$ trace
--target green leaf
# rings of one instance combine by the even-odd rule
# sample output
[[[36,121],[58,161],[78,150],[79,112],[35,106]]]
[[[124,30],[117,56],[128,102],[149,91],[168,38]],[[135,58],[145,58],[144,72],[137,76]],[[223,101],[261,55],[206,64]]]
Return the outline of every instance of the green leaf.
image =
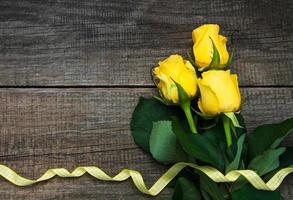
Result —
[[[176,184],[174,191],[172,200],[200,200],[201,198],[200,194],[195,185],[193,182],[184,177],[179,177]]]
[[[224,163],[227,164],[228,164],[228,158],[226,157],[226,153],[227,147],[226,142],[224,129],[222,123],[218,122],[217,123],[215,127],[205,130],[201,135],[206,138],[210,141],[212,141],[212,143],[216,145],[219,153],[223,155],[222,156],[224,159]],[[202,121],[201,123],[203,123]]]
[[[159,121],[157,122],[153,122],[153,128],[151,134],[149,143],[150,145],[150,151],[153,157],[158,161],[164,164],[175,163],[173,162],[184,161],[185,155],[184,157],[184,153],[181,147],[177,144],[176,137],[172,130],[172,125],[171,121]]]
[[[157,122],[153,122],[153,126],[149,142],[150,147],[150,151],[153,157],[158,161],[164,163],[169,163],[176,162],[176,137],[172,130],[171,122],[169,121],[159,121]]]
[[[207,192],[212,198],[214,200],[225,200],[223,193],[225,192],[221,191],[217,183],[216,183],[203,173],[197,170],[197,173],[200,174],[200,186],[202,190]]]
[[[246,127],[244,119],[242,115],[240,114],[242,113],[235,113],[235,117],[236,116],[240,126],[244,128],[242,129],[246,129]]]
[[[252,186],[248,184],[247,184],[240,189],[241,190],[236,190],[231,193],[232,199],[233,200],[281,200],[282,198],[280,192],[276,191],[270,191],[258,190],[256,189]]]
[[[196,158],[197,159],[208,163],[212,165],[220,170],[223,170],[224,166],[224,159],[219,148],[210,140],[207,138],[199,134],[193,134],[188,131],[184,130],[180,123],[179,123],[178,119],[174,118],[173,117],[172,124],[173,132],[175,133],[184,151],[191,156]]]
[[[178,107],[172,106],[168,106],[164,105],[157,100],[152,98],[146,98],[140,97],[139,102],[134,111],[132,116],[131,125],[132,136],[133,136],[135,143],[146,151],[149,152],[149,140],[150,136],[153,126],[153,122],[157,121],[166,120],[170,120],[172,116],[181,116],[182,118],[182,112]]]
[[[236,114],[238,113],[234,113],[237,118],[238,124],[239,122],[240,127],[234,127],[232,124],[231,128],[236,138],[241,136],[242,134],[246,134],[247,130],[246,132],[246,127],[243,116],[240,113]]]
[[[182,86],[173,80],[176,85],[178,91],[179,101],[180,106],[184,112],[188,122],[191,130],[193,133],[197,133],[197,131],[194,120],[193,116],[190,109],[191,105],[191,102],[190,98]]]
[[[201,117],[198,121],[198,127],[199,129],[208,130],[213,129],[211,128],[216,127],[219,120],[219,119],[220,118],[216,117],[212,119],[206,119],[202,120]]]
[[[224,65],[227,67],[229,67],[232,63],[234,56],[234,51],[233,49],[226,64]]]
[[[220,63],[220,55],[212,39],[210,37],[213,47],[213,54],[211,62],[209,65],[209,66],[203,68],[199,68],[199,71],[206,71],[214,68],[217,69],[219,67]]]
[[[158,197],[157,200],[172,200],[172,197]]]
[[[280,168],[283,168],[293,165],[293,147],[286,147],[286,151],[280,156]]]
[[[194,171],[187,167],[188,168],[185,168],[178,173],[175,178],[170,181],[172,182],[169,182],[167,186],[168,188],[172,188],[174,189],[176,185],[178,178],[183,177],[188,178],[186,179],[190,180],[194,182],[197,182],[199,178],[198,177],[198,176]]]
[[[212,200],[208,193],[202,188],[201,187],[201,191],[200,189],[203,199],[206,200]]]
[[[213,50],[213,55],[212,60],[210,64],[211,67],[218,67],[220,63],[220,55],[213,41],[212,40]]]
[[[282,147],[281,148],[275,149],[271,149],[266,151],[262,154],[257,156],[249,163],[248,168],[251,169],[255,170],[259,175],[263,175],[279,167],[279,156],[285,152],[286,148]]]
[[[237,151],[236,155],[234,159],[226,168],[226,173],[228,173],[230,171],[238,169],[240,162],[240,160],[242,152],[244,142],[245,138],[245,134],[244,134],[238,139],[237,144]]]
[[[265,181],[267,181],[271,179],[280,169],[285,168],[291,166],[293,166],[293,147],[286,147],[286,151],[279,157],[279,167],[267,174],[263,179]]]
[[[287,135],[293,131],[293,118],[290,118],[280,123],[263,125],[258,127],[250,134],[248,138],[249,152],[249,158],[251,159],[267,150],[271,148],[276,148],[282,141]]]
[[[175,81],[173,79],[173,81],[175,84],[177,88],[178,92],[179,101],[181,106],[184,106],[184,104],[189,103],[189,107],[190,105],[190,98],[182,86]]]

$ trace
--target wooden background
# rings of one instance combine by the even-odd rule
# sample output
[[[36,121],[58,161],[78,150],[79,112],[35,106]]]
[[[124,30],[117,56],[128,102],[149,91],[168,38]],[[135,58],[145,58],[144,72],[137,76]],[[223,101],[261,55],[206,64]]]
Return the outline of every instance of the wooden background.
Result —
[[[285,119],[293,115],[293,14],[293,2],[289,0],[260,0],[256,1],[242,0],[233,1],[213,0],[187,0],[183,1],[157,0],[96,0],[0,0],[0,161],[27,177],[37,178],[49,168],[56,167],[64,167],[71,170],[80,165],[98,165],[113,175],[125,167],[141,171],[149,185],[156,180],[166,168],[158,164],[134,144],[129,128],[131,114],[140,96],[150,96],[155,92],[150,76],[150,70],[160,60],[171,54],[178,53],[183,54],[192,47],[191,30],[203,23],[217,23],[221,25],[224,34],[228,36],[235,32],[236,53],[233,71],[238,74],[245,106],[243,111],[249,130],[262,123],[270,123]],[[20,188],[0,179],[0,199],[62,199],[69,200],[86,199],[150,199],[140,194],[129,181],[121,183],[111,183],[98,181],[88,176],[77,179],[62,179],[58,178],[30,187]],[[281,188],[283,194],[287,200],[293,199],[293,176],[287,178]],[[158,198],[170,195],[170,190],[166,189]],[[292,146],[293,137],[289,137],[285,143]]]

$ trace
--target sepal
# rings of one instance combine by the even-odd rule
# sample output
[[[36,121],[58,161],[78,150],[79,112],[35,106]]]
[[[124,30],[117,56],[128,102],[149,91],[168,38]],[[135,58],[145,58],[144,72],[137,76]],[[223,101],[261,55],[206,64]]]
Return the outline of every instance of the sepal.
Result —
[[[211,63],[210,62],[209,66],[200,68],[198,69],[201,73],[202,72],[213,69],[217,70],[221,69],[225,69],[224,68],[223,66],[220,66],[220,55],[217,48],[216,47],[212,39],[210,37],[213,47],[213,53]]]

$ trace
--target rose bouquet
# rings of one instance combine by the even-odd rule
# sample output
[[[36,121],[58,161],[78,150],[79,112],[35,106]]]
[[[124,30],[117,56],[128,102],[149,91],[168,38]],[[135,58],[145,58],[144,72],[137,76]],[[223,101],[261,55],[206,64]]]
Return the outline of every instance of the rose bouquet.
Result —
[[[219,34],[219,26],[214,24],[207,24],[197,28],[192,32],[193,46],[193,57],[189,53],[186,59],[179,55],[172,55],[159,63],[152,71],[154,82],[158,89],[159,95],[152,98],[145,98],[141,97],[132,117],[131,126],[133,138],[137,145],[152,155],[154,159],[165,165],[177,164],[181,170],[177,170],[176,177],[167,185],[174,188],[173,199],[194,200],[201,199],[208,200],[212,199],[217,200],[231,199],[236,200],[282,200],[281,192],[275,191],[286,174],[291,173],[287,170],[279,171],[285,167],[292,165],[292,147],[280,147],[281,142],[293,129],[293,118],[279,123],[262,125],[248,134],[246,130],[244,121],[241,115],[241,97],[238,84],[237,75],[230,71],[233,53],[229,54],[226,46],[227,38]]]
[[[159,95],[152,98],[145,98],[141,97],[132,117],[131,125],[132,135],[136,144],[152,155],[154,159],[165,165],[172,165],[167,172],[160,177],[151,188],[147,188],[140,173],[130,169],[124,169],[113,177],[110,176],[97,166],[79,166],[71,172],[63,168],[48,169],[40,178],[34,180],[26,178],[4,165],[0,164],[0,176],[17,186],[28,186],[39,182],[46,181],[56,176],[67,178],[79,177],[87,173],[97,179],[107,181],[123,181],[131,178],[139,191],[146,194],[154,196],[158,194],[167,186],[174,188],[172,200],[224,200],[228,199],[237,200],[279,200],[283,199],[280,193],[276,190],[286,176],[293,172],[293,147],[282,147],[281,141],[293,131],[293,118],[274,124],[268,124],[260,126],[248,134],[245,128],[245,124],[241,114],[241,97],[238,84],[237,75],[232,73],[229,68],[233,57],[233,53],[229,54],[226,47],[227,38],[219,34],[219,25],[208,24],[195,29],[192,33],[193,43],[193,57],[188,54],[188,60],[179,55],[173,55],[162,61],[152,71],[154,82],[158,89]]]

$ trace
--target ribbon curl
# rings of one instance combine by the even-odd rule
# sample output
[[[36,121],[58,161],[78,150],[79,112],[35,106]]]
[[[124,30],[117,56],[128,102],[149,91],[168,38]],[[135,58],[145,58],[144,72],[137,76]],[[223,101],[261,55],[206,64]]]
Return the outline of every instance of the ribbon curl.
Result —
[[[224,175],[216,169],[212,167],[206,166],[200,166],[190,163],[179,162],[175,164],[160,177],[153,185],[149,190],[146,185],[140,172],[134,170],[124,169],[114,177],[108,175],[98,167],[93,166],[81,167],[77,167],[73,172],[69,172],[69,171],[63,168],[50,169],[44,173],[41,177],[35,180],[28,179],[21,176],[14,171],[8,167],[4,165],[0,165],[0,176],[1,176],[13,184],[20,186],[28,186],[40,182],[48,180],[56,176],[66,178],[75,177],[79,177],[87,173],[96,178],[100,180],[109,181],[123,181],[131,178],[134,184],[140,192],[149,195],[154,196],[158,195],[177,174],[184,168],[188,166],[201,171],[211,178],[214,182],[235,182],[241,175],[247,179],[256,189],[273,191],[277,189],[282,182],[284,178],[288,175],[293,172],[293,168],[292,166],[279,170],[266,184],[257,173],[251,170],[234,170],[229,172],[228,174]]]

